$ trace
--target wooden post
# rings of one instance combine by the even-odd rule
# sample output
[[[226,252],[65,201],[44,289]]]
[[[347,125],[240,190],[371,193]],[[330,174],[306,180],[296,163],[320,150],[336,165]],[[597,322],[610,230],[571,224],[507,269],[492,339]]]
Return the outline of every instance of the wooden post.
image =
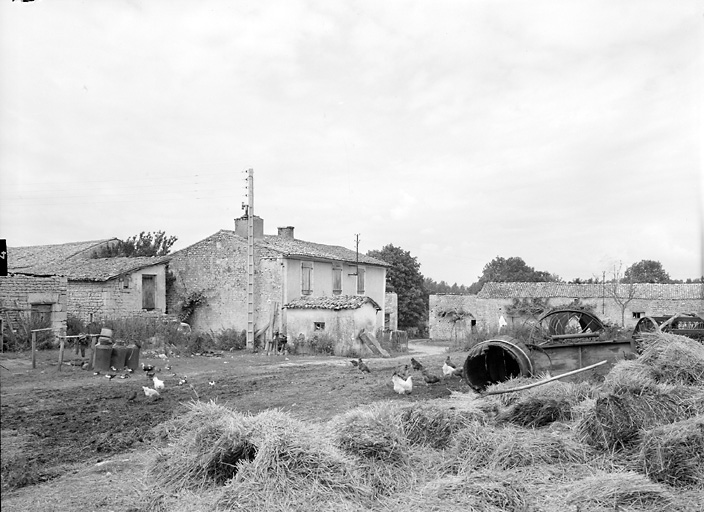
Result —
[[[65,341],[65,337],[61,336],[60,339],[60,343],[59,362],[58,371],[62,371],[63,359],[64,355]]]
[[[89,365],[88,369],[93,371],[95,360],[95,351],[96,339],[96,335],[94,335],[90,334],[91,341],[90,350],[91,348],[91,353],[89,361]]]
[[[31,335],[31,352],[32,368],[36,370],[36,332],[32,330]]]

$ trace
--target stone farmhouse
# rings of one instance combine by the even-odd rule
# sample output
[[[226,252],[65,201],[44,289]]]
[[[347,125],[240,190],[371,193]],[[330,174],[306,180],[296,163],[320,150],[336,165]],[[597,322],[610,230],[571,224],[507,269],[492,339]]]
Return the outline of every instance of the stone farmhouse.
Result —
[[[13,326],[18,323],[21,315],[30,315],[36,319],[47,320],[57,329],[65,326],[68,313],[87,323],[109,318],[121,318],[139,316],[160,316],[166,312],[166,265],[169,258],[92,258],[93,253],[103,247],[117,242],[116,238],[54,245],[8,248],[8,276],[0,278],[0,312],[6,322]]]
[[[254,296],[253,301],[255,333],[268,332],[267,337],[276,332],[287,335],[290,340],[302,336],[308,340],[315,335],[329,335],[351,343],[363,329],[374,333],[396,318],[391,312],[386,312],[386,295],[385,290],[387,263],[346,248],[304,241],[294,238],[294,227],[279,227],[276,235],[264,235],[263,219],[254,215]],[[179,312],[192,294],[205,296],[205,301],[198,305],[187,320],[195,331],[216,331],[224,329],[246,330],[248,325],[248,262],[247,217],[235,219],[235,230],[221,230],[203,240],[170,255],[169,270],[175,279],[168,296],[169,311]]]
[[[429,324],[430,338],[438,340],[462,338],[472,329],[498,330],[502,324],[517,326],[531,320],[525,316],[512,314],[512,306],[515,300],[524,301],[539,299],[550,308],[568,306],[571,302],[594,307],[593,311],[603,322],[621,326],[622,308],[609,289],[609,284],[575,284],[544,282],[515,283],[501,283],[491,282],[486,284],[477,295],[431,295],[429,302]],[[629,291],[628,285],[619,285],[616,294],[621,303],[628,301],[623,312],[625,329],[632,329],[641,317],[673,315],[677,313],[704,313],[704,284],[644,284],[638,283]]]

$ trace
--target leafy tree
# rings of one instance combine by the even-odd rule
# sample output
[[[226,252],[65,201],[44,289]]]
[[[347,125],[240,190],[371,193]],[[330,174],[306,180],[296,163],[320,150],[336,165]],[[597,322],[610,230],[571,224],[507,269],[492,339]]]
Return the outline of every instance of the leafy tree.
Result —
[[[130,237],[123,241],[121,240],[115,244],[105,247],[100,250],[93,253],[93,258],[129,257],[152,256],[164,256],[169,254],[171,248],[177,240],[177,236],[167,236],[164,231],[158,231],[154,233],[150,232],[142,232],[138,235]]]
[[[485,283],[490,282],[557,282],[561,281],[559,276],[543,271],[537,271],[532,267],[528,266],[522,258],[518,257],[513,257],[505,258],[496,256],[492,261],[485,265],[483,272],[478,281],[471,285],[469,291],[475,294],[479,292]]]
[[[457,285],[457,283],[450,285],[442,279],[439,283],[430,278],[426,277],[424,280],[424,286],[426,291],[430,294],[439,294],[443,293],[450,294],[450,293],[457,294],[469,294],[469,287],[464,285]]]
[[[633,264],[624,271],[624,278],[635,283],[667,283],[671,282],[670,276],[663,268],[660,262],[652,260],[644,260]]]
[[[424,286],[424,278],[420,271],[420,265],[415,257],[411,256],[410,252],[404,250],[391,244],[389,244],[378,250],[367,251],[367,255],[388,262],[391,266],[387,271],[387,288],[396,292],[398,296],[398,322],[400,330],[415,327],[419,327],[426,318],[428,309],[428,296]]]

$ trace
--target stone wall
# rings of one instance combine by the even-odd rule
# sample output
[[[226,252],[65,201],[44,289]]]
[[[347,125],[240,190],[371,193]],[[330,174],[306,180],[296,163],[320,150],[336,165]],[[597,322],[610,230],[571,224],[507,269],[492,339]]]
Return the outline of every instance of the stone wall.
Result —
[[[459,308],[472,314],[476,320],[476,329],[491,332],[498,332],[500,319],[502,315],[508,326],[518,327],[530,323],[532,319],[521,317],[512,317],[507,312],[507,307],[513,304],[513,299],[482,299],[474,295],[429,295],[429,337],[434,340],[450,340],[467,338],[471,331],[466,321],[454,323],[441,315],[451,308]],[[658,300],[635,299],[627,304],[624,314],[625,329],[633,329],[638,320],[633,313],[641,313],[641,316],[661,316],[679,313],[701,313],[704,309],[703,301],[695,299],[687,300]],[[621,325],[621,307],[611,298],[580,298],[580,304],[594,306],[592,311],[604,324]],[[547,300],[548,308],[568,306],[574,299],[570,297],[552,297]]]
[[[58,276],[41,277],[18,274],[0,277],[0,311],[4,322],[10,321],[14,329],[22,322],[28,322],[33,304],[51,304],[51,327],[57,330],[65,330],[67,315],[67,278]]]

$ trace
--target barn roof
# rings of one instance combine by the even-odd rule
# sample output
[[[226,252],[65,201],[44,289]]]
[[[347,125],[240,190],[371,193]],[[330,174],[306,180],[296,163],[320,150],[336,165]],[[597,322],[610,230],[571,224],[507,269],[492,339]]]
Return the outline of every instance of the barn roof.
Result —
[[[16,247],[8,247],[8,270],[12,272],[57,261],[67,260],[73,258],[89,258],[92,252],[105,245],[110,242],[117,241],[117,238],[109,238],[107,239],[59,244]]]
[[[41,276],[55,275],[64,276],[73,281],[106,281],[153,265],[166,264],[170,257],[124,257],[89,259],[71,259],[38,265],[17,271],[15,273],[27,274]]]
[[[545,298],[554,297],[577,298],[594,298],[609,297],[609,284],[575,284],[548,282],[487,282],[478,294],[478,298]],[[688,284],[660,284],[636,283],[634,299],[663,300],[691,300],[704,299],[704,284],[700,283]],[[627,294],[627,284],[621,284],[622,289],[618,294],[623,295]]]
[[[294,309],[328,309],[332,310],[357,309],[361,307],[365,304],[371,304],[377,311],[382,310],[375,301],[369,297],[364,296],[340,295],[329,297],[303,297],[294,300],[284,305],[283,308]]]

